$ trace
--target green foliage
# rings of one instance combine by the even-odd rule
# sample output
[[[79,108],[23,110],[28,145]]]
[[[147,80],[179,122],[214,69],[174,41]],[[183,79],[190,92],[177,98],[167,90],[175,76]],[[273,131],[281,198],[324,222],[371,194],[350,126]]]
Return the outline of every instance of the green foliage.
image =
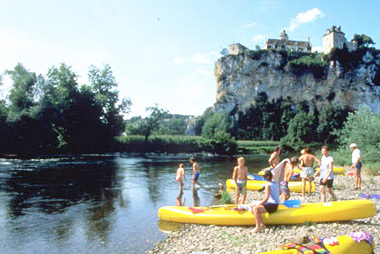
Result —
[[[362,47],[369,47],[369,45],[373,45],[375,44],[371,37],[368,36],[364,34],[358,35],[360,34],[355,34],[352,40],[352,42],[356,42],[356,43],[359,48]]]
[[[315,135],[314,117],[312,114],[301,111],[294,118],[290,120],[288,128],[288,132],[286,136],[281,139],[281,144],[295,147],[298,151],[299,147],[302,147],[306,143],[310,143]]]
[[[208,138],[203,138],[203,142],[206,146],[207,147],[207,151],[221,155],[231,155],[236,154],[237,150],[237,143],[234,137],[231,137],[231,135],[223,131],[217,131],[214,135]]]
[[[232,117],[231,117],[226,113],[214,113],[208,118],[207,118],[202,128],[202,137],[209,139],[213,137],[216,133],[221,132],[229,132],[232,130],[234,123]]]
[[[123,99],[120,104],[116,88],[117,84],[108,65],[102,70],[92,67],[89,76],[91,84],[80,86],[77,82],[77,76],[70,66],[63,64],[57,67],[53,66],[48,72],[46,76],[38,75],[27,70],[22,64],[18,64],[14,69],[5,72],[12,78],[13,84],[9,96],[9,106],[4,103],[0,105],[0,130],[6,137],[3,141],[2,151],[21,154],[31,154],[43,152],[78,152],[105,151],[113,141],[113,137],[120,134],[124,129],[123,114],[128,111],[130,104],[129,99]]]
[[[361,156],[364,163],[371,162],[373,163],[378,162],[378,158],[380,157],[380,116],[366,108],[360,108],[359,110],[352,113],[349,113],[346,121],[344,124],[342,129],[333,131],[335,132],[332,133],[338,137],[338,143],[342,146],[339,150],[340,153],[346,153],[350,156],[349,145],[352,143],[356,143],[361,151]]]
[[[133,135],[116,138],[119,143],[117,149],[122,151],[144,153],[148,152],[169,153],[187,153],[208,152],[221,155],[230,155],[236,152],[237,145],[235,140],[225,133],[221,133],[210,139],[206,139],[199,136],[161,136],[163,135],[151,136],[145,143],[145,136],[141,135]]]
[[[255,98],[256,104],[252,106],[245,112],[239,112],[237,132],[237,138],[245,140],[278,140],[285,135],[288,124],[288,121],[295,115],[290,99],[284,99],[280,98],[269,103],[267,93],[259,93]]]
[[[221,204],[233,204],[234,202],[234,201],[231,195],[225,190],[223,190],[220,201]]]
[[[302,75],[306,72],[311,72],[314,76],[316,78],[320,79],[325,77],[327,73],[327,71],[326,67],[328,66],[328,62],[324,59],[324,54],[322,53],[314,53],[312,54],[306,55],[299,58],[297,58],[288,62],[289,67],[291,71],[297,75]]]

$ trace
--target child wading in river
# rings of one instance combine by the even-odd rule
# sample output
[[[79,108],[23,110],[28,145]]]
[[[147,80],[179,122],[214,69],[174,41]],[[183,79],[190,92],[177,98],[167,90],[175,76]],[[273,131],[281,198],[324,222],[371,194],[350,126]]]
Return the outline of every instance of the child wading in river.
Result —
[[[246,197],[246,189],[247,181],[248,169],[245,165],[245,161],[244,157],[241,157],[237,159],[238,165],[234,167],[233,175],[232,177],[235,183],[236,189],[236,194],[235,203],[237,206],[240,194],[241,193],[242,195],[242,202],[240,203],[244,204]]]
[[[252,230],[251,229],[250,233],[256,233],[264,229],[265,227],[262,220],[261,215],[263,213],[272,213],[276,211],[280,202],[279,197],[279,192],[278,183],[272,181],[272,174],[270,170],[266,170],[264,174],[264,178],[268,182],[265,187],[264,191],[265,195],[264,199],[259,203],[257,205],[253,205],[251,208],[251,212],[254,214],[255,218],[256,227]]]
[[[182,164],[179,164],[179,167],[176,172],[176,180],[179,184],[179,190],[182,191],[183,185],[183,179],[181,178],[185,178],[185,175],[184,164],[180,163]]]

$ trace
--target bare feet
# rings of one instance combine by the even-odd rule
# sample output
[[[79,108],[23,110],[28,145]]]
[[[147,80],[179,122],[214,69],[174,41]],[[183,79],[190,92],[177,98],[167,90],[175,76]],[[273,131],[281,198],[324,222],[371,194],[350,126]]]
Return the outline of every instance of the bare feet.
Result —
[[[253,233],[257,233],[261,230],[260,229],[259,227],[256,227],[252,230],[248,232]]]

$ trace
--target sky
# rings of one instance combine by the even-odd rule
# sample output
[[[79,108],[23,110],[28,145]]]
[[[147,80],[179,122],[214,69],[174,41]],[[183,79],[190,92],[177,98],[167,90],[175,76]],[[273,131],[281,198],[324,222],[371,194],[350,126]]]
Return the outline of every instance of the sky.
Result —
[[[156,104],[174,114],[199,115],[216,102],[216,81],[214,75],[214,64],[220,56],[219,52],[233,43],[240,43],[253,50],[256,45],[263,46],[268,38],[277,38],[282,30],[286,29],[290,40],[306,41],[309,36],[314,50],[321,51],[323,34],[334,25],[340,26],[349,41],[355,34],[366,34],[380,45],[380,19],[378,13],[380,9],[380,1],[374,0],[363,1],[351,0],[340,1],[268,0],[76,0],[0,0],[0,73],[3,77],[3,84],[0,89],[2,96],[6,96],[12,81],[3,72],[14,68],[20,62],[29,70],[45,76],[51,67],[66,63],[79,77],[78,84],[88,84],[87,76],[90,65],[101,68],[106,64],[110,65],[117,82],[121,97],[129,97],[133,103],[128,117],[141,115],[146,116],[146,108]]]

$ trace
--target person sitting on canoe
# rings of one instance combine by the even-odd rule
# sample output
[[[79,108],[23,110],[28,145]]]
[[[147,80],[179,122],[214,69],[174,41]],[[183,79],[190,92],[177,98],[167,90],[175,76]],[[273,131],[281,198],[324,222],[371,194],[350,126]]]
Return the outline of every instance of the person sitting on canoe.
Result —
[[[179,184],[179,190],[182,191],[183,186],[183,182],[182,178],[186,177],[185,176],[184,164],[180,163],[182,164],[179,164],[179,167],[176,172],[176,180]]]
[[[264,189],[265,196],[263,200],[259,203],[257,205],[253,205],[251,208],[251,212],[254,214],[256,227],[252,230],[251,229],[250,233],[257,233],[265,228],[265,226],[261,217],[262,212],[263,213],[272,213],[276,211],[280,202],[279,197],[279,193],[278,184],[272,181],[272,174],[270,170],[266,170],[264,174],[264,179],[269,182],[265,185],[265,191]]]
[[[275,168],[278,163],[279,165],[280,159],[280,157],[279,156],[281,152],[281,149],[278,145],[272,153],[268,161],[269,164],[271,168]]]
[[[314,177],[316,177],[320,171],[320,188],[321,198],[322,202],[326,202],[326,196],[325,192],[326,184],[327,186],[327,190],[335,202],[337,200],[336,196],[332,190],[334,177],[333,168],[333,157],[329,155],[329,150],[328,146],[323,146],[321,150],[322,154],[321,162],[320,164],[320,168],[315,172]]]
[[[315,161],[319,164],[320,164],[320,160],[315,157],[312,153],[310,147],[305,148],[305,152],[300,158],[301,165],[302,169],[300,176],[302,180],[302,199],[306,198],[305,197],[305,195],[306,179],[309,183],[308,190],[308,196],[310,197],[311,194],[312,182],[314,179],[313,174],[314,176],[314,169],[313,165]]]
[[[202,187],[203,187],[198,181],[198,180],[200,173],[200,168],[199,164],[194,157],[192,157],[190,158],[190,162],[192,165],[193,169],[192,173],[193,175],[192,186],[193,184],[193,189],[195,188],[195,184],[197,184]]]
[[[296,157],[292,157],[290,161],[290,163],[286,163],[285,165],[285,169],[284,180],[280,182],[281,197],[280,195],[281,202],[285,202],[284,201],[289,199],[290,197],[290,190],[288,186],[288,182],[290,181],[292,177],[294,172],[294,168],[298,165],[299,161],[300,160]]]
[[[245,161],[244,157],[241,157],[237,159],[237,161],[238,165],[234,167],[233,175],[232,177],[235,183],[236,189],[236,193],[235,204],[238,205],[238,204],[240,193],[242,194],[242,202],[240,203],[244,204],[246,197],[246,189],[247,181],[248,169],[245,165]]]

